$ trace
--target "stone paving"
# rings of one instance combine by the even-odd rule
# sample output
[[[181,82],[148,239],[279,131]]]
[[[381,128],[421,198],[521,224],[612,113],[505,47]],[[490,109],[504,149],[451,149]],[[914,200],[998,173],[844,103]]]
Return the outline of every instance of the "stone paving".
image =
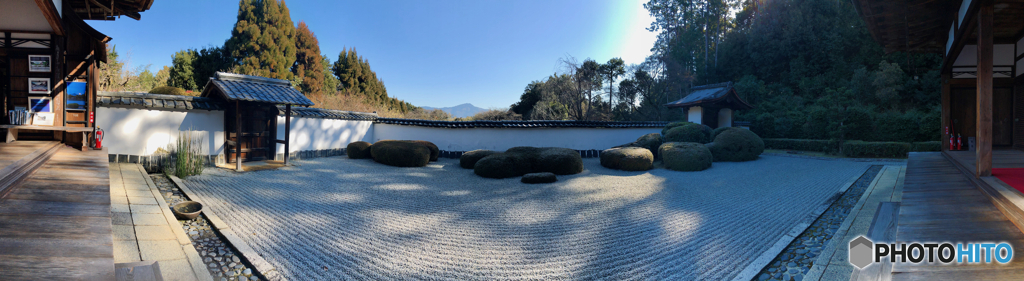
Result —
[[[227,281],[255,281],[260,280],[252,270],[239,257],[239,253],[226,241],[216,233],[203,215],[191,220],[178,220],[179,225],[186,233],[206,265],[209,272],[216,280]],[[166,175],[158,174],[150,176],[165,201],[170,206],[189,200],[181,190],[176,187]]]
[[[457,159],[443,159],[421,168],[397,168],[362,160],[335,157],[295,161],[296,166],[241,174],[214,168],[184,182],[208,212],[214,212],[286,279],[638,279],[731,279],[813,212],[847,183],[864,173],[872,163],[765,156],[756,161],[739,163],[719,162],[702,172],[680,172],[658,169],[645,172],[626,172],[601,168],[597,159],[584,159],[586,170],[579,175],[559,176],[558,183],[527,185],[514,178],[498,180],[478,177],[470,170],[459,168]]]
[[[175,233],[176,227],[172,228],[170,223],[174,218],[166,204],[156,201],[155,186],[139,164],[110,163],[110,183],[114,257],[115,263],[124,263],[156,260],[161,270],[163,280],[213,280],[202,264],[197,251],[191,245],[183,233]]]

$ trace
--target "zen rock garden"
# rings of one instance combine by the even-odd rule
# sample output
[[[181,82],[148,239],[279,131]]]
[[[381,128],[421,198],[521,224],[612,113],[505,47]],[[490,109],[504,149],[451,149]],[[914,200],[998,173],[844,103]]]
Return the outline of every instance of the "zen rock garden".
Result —
[[[714,162],[728,161],[735,162],[756,160],[765,148],[763,140],[756,134],[746,129],[733,127],[713,129],[705,125],[688,122],[669,123],[660,133],[653,133],[641,136],[636,141],[605,150],[600,153],[600,164],[606,168],[628,171],[645,171],[655,168],[658,160],[662,168],[678,171],[701,171],[710,168]],[[462,153],[459,162],[461,168],[473,170],[479,177],[500,179],[520,176],[523,183],[548,183],[557,181],[557,175],[571,175],[580,173],[585,169],[580,153],[572,149],[555,147],[524,147],[512,147],[504,152],[488,150],[475,150]],[[382,140],[372,144],[365,142],[354,142],[348,145],[346,153],[350,159],[371,159],[379,163],[399,167],[421,167],[438,158],[439,150],[435,143],[419,140]]]

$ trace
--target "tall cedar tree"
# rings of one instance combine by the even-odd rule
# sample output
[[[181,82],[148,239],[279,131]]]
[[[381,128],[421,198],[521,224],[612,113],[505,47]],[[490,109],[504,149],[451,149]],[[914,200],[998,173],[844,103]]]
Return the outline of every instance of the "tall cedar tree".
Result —
[[[176,52],[172,57],[172,66],[170,70],[167,85],[187,90],[197,90],[197,84],[194,79],[194,62],[197,55],[196,51],[191,49],[187,49]]]
[[[371,69],[368,61],[358,55],[354,48],[340,52],[338,59],[334,64],[332,70],[333,73],[340,81],[339,89],[349,93],[356,93],[360,95],[372,104],[379,104],[399,111],[403,113],[416,108],[410,104],[388,96],[384,84]]]
[[[225,42],[225,47],[238,64],[237,71],[244,74],[289,80],[293,77],[291,69],[296,59],[295,28],[290,18],[290,13],[284,1],[270,0],[240,0],[237,21],[232,31],[232,37]]]
[[[320,50],[318,41],[315,35],[308,27],[305,22],[301,21],[298,24],[295,40],[297,48],[295,64],[291,68],[292,73],[301,79],[300,90],[306,95],[323,93],[325,84],[324,59],[320,54]]]

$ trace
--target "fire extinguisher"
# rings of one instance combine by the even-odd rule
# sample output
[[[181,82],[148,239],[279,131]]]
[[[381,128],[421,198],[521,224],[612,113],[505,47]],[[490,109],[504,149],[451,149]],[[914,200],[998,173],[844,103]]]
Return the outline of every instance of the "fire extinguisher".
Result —
[[[954,143],[955,136],[953,134],[949,134],[949,150],[956,150]]]
[[[98,150],[103,148],[102,147],[102,141],[104,133],[102,129],[98,127],[96,129],[94,140],[94,148]]]
[[[958,134],[957,139],[957,150],[962,150],[962,136]]]

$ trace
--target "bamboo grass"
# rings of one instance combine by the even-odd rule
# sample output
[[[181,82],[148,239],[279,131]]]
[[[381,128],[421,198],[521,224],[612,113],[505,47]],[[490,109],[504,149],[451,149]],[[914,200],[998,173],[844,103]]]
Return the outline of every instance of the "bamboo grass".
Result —
[[[173,144],[169,145],[168,149],[170,152],[171,157],[165,162],[164,169],[165,174],[173,175],[180,178],[184,178],[189,176],[202,174],[205,164],[205,155],[202,154],[202,146],[204,139],[200,133],[195,131],[190,127],[187,131],[180,131],[178,137]]]

